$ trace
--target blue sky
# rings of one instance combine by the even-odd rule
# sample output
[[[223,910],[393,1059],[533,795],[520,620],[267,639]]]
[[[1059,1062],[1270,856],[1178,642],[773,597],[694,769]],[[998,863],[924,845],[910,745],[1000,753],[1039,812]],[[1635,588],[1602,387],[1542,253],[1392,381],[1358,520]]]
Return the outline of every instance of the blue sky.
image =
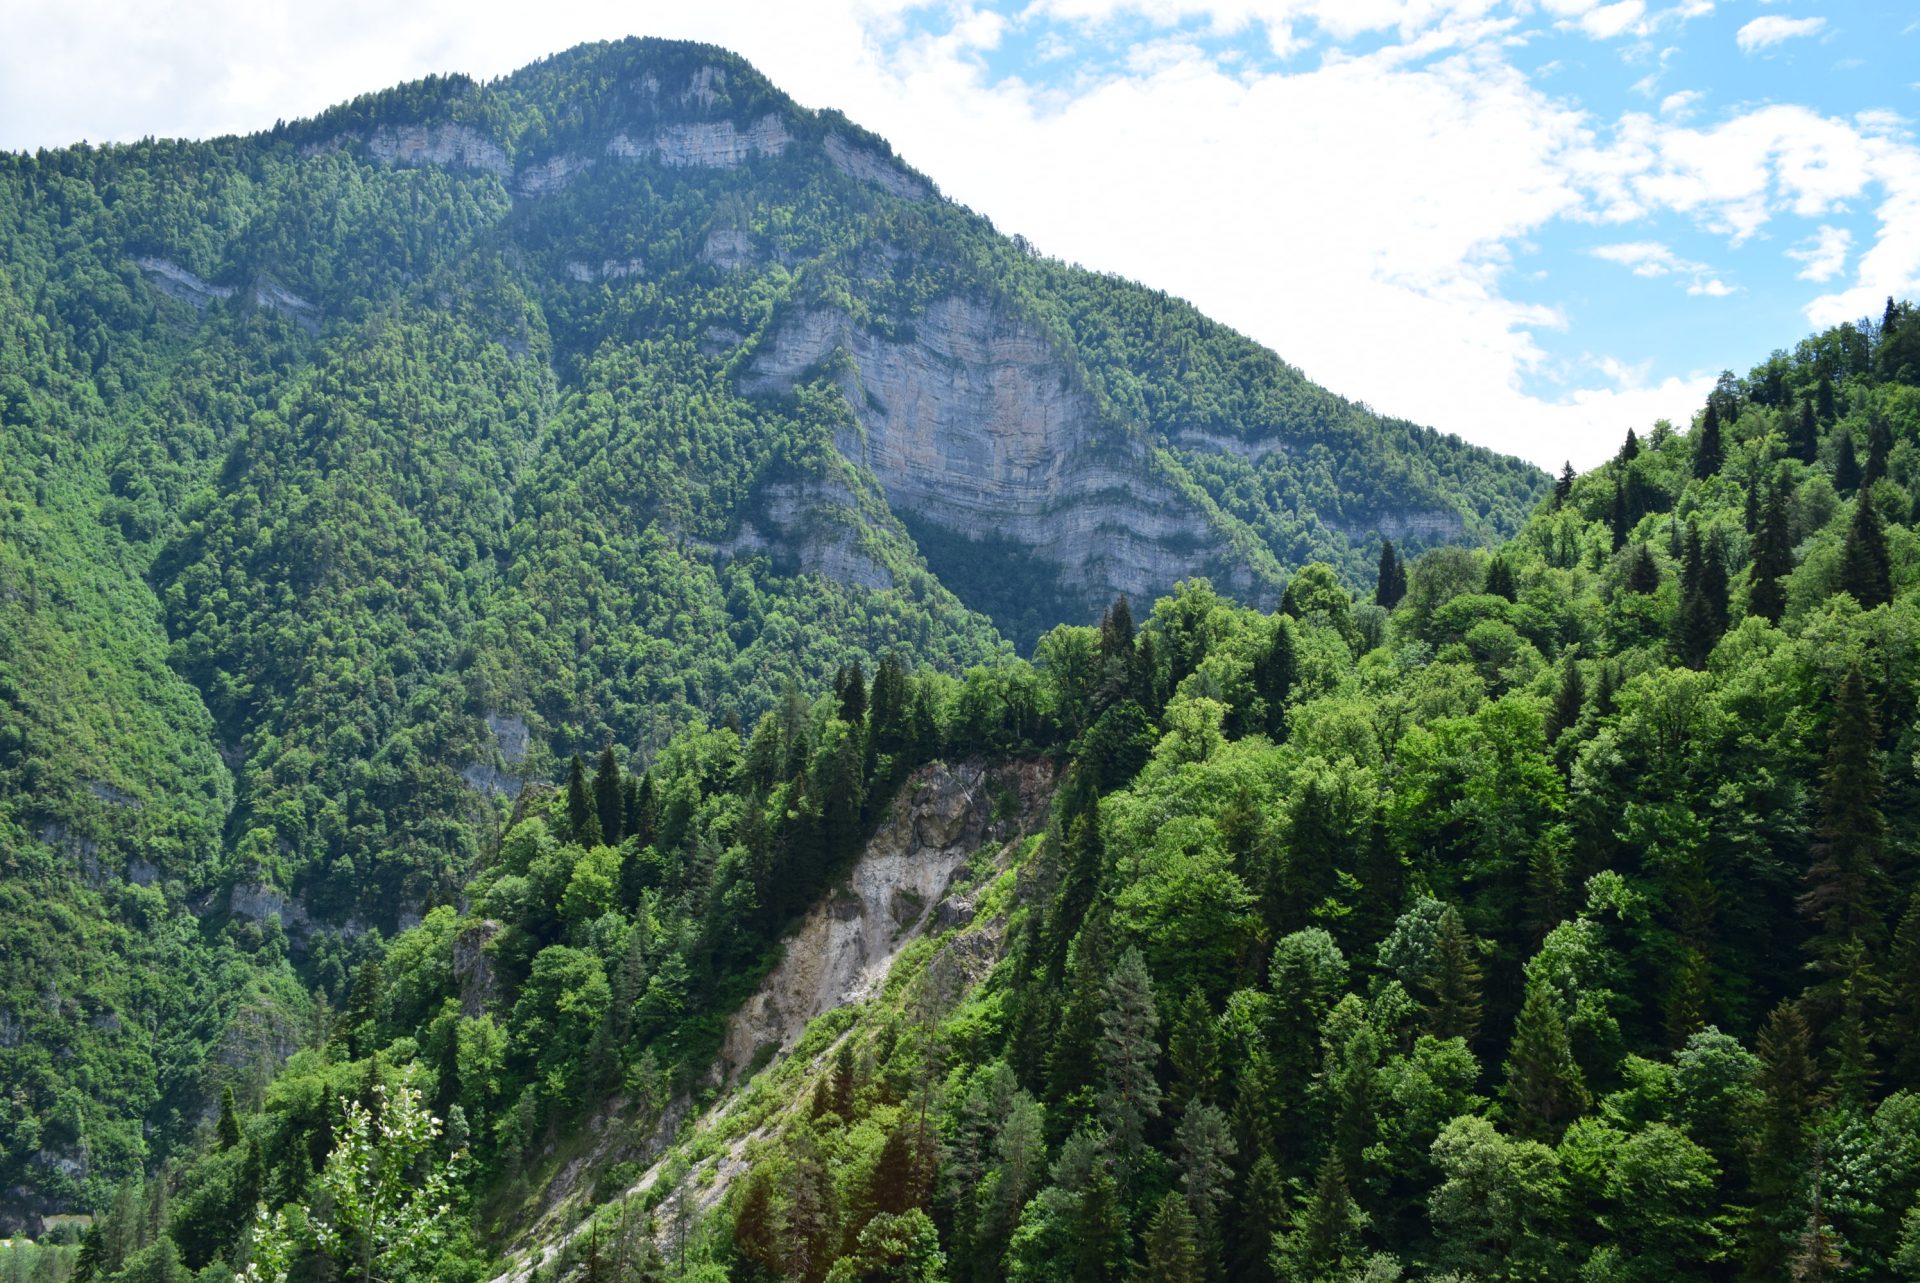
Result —
[[[1920,294],[1919,8],[1867,0],[1045,0],[551,1],[540,6],[425,0],[406,6],[355,0],[273,7],[244,0],[205,0],[184,12],[114,0],[18,0],[0,62],[0,146],[251,130],[429,70],[497,74],[583,39],[647,33],[712,40],[741,52],[807,105],[837,106],[882,134],[947,192],[1054,254],[1184,295],[1344,394],[1547,464],[1597,462],[1629,427],[1690,414],[1719,369],[1747,367],[1817,327],[1878,310],[1886,294]]]

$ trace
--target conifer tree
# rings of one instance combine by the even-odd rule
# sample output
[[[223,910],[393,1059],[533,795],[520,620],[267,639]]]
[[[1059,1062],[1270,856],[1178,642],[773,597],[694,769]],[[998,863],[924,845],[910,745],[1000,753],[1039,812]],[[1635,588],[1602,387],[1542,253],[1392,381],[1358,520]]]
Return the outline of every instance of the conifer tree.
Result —
[[[1189,990],[1181,1005],[1169,1038],[1168,1053],[1174,1075],[1166,1098],[1169,1113],[1183,1115],[1191,1104],[1216,1104],[1221,1075],[1219,1043],[1215,1020],[1201,991],[1196,988]]]
[[[1784,475],[1770,489],[1759,523],[1754,545],[1747,613],[1775,624],[1783,617],[1786,603],[1782,581],[1793,571],[1792,516],[1790,483]]]
[[[1844,544],[1840,569],[1840,589],[1850,594],[1864,610],[1892,601],[1891,560],[1884,530],[1869,490],[1861,487]]]
[[[1503,555],[1497,554],[1488,563],[1483,592],[1511,601],[1515,600],[1516,588],[1511,567]]]
[[[1101,1013],[1098,1052],[1103,1085],[1099,1101],[1100,1113],[1123,1170],[1132,1171],[1144,1150],[1146,1126],[1161,1113],[1161,1094],[1156,1072],[1161,1049],[1157,1040],[1158,1017],[1149,973],[1139,950],[1129,947],[1121,956],[1104,989],[1105,1006]]]
[[[1629,517],[1626,490],[1621,474],[1617,471],[1614,477],[1613,493],[1609,514],[1609,524],[1613,550],[1617,552],[1626,545],[1632,523]]]
[[[1819,461],[1819,434],[1813,401],[1802,399],[1796,408],[1791,407],[1785,412],[1791,425],[1788,434],[1788,456],[1811,466]]]
[[[1833,472],[1833,479],[1836,489],[1843,494],[1857,490],[1861,481],[1861,470],[1857,459],[1854,441],[1850,432],[1842,428],[1837,431],[1838,443],[1835,456],[1836,460]]]
[[[1716,527],[1706,539],[1700,589],[1706,601],[1713,635],[1716,641],[1727,630],[1730,620],[1730,588],[1727,564],[1729,553],[1724,532]]]
[[[570,839],[582,845],[595,845],[585,839],[590,824],[595,824],[596,813],[583,762],[578,753],[572,756],[569,764],[567,786],[567,814]]]
[[[216,1136],[220,1150],[232,1149],[241,1142],[241,1134],[237,1118],[237,1108],[231,1084],[224,1084],[221,1093],[221,1106],[216,1128]]]
[[[1633,429],[1629,428],[1621,448],[1617,456],[1618,462],[1624,465],[1630,463],[1640,455],[1640,444],[1636,433]]]
[[[1618,677],[1614,664],[1610,662],[1602,662],[1594,693],[1594,709],[1596,716],[1603,719],[1612,716],[1616,710],[1615,697],[1618,686]]]
[[[857,658],[843,668],[836,686],[836,693],[838,701],[838,717],[852,727],[859,728],[865,726],[867,709],[867,687],[865,673]]]
[[[1629,561],[1626,583],[1627,591],[1638,594],[1650,594],[1659,590],[1660,574],[1658,565],[1648,545],[1642,543],[1636,545]]]
[[[625,793],[620,769],[610,745],[604,748],[599,758],[592,786],[595,812],[599,825],[603,843],[616,846],[624,835]]]
[[[1145,1237],[1145,1261],[1133,1274],[1138,1283],[1202,1283],[1206,1276],[1202,1265],[1198,1229],[1194,1217],[1187,1204],[1177,1193],[1168,1192],[1156,1207]]]
[[[1724,450],[1719,412],[1715,399],[1709,398],[1697,436],[1693,443],[1692,474],[1696,479],[1705,480],[1717,474],[1724,463]]]
[[[1546,722],[1546,736],[1550,745],[1578,722],[1585,705],[1585,689],[1577,660],[1571,653],[1563,660],[1561,680]]]
[[[1227,1269],[1228,1283],[1277,1283],[1272,1260],[1275,1243],[1290,1229],[1285,1185],[1279,1168],[1270,1154],[1263,1151],[1252,1162],[1235,1205],[1231,1253]]]
[[[1517,1136],[1550,1144],[1557,1142],[1566,1126],[1586,1110],[1589,1098],[1583,1074],[1572,1053],[1568,1028],[1549,983],[1530,979],[1516,1025],[1506,1067],[1505,1103],[1510,1127]]]
[[[1555,483],[1553,506],[1555,510],[1560,510],[1571,496],[1576,476],[1569,459],[1563,465],[1563,469]]]
[[[1277,615],[1270,621],[1271,635],[1269,642],[1256,661],[1251,677],[1255,691],[1265,704],[1267,716],[1267,732],[1276,742],[1284,738],[1286,730],[1286,706],[1297,678],[1297,662],[1292,621]]]
[[[1888,1044],[1895,1050],[1894,1069],[1898,1086],[1908,1089],[1920,1087],[1920,885],[1909,894],[1906,908],[1895,931],[1887,969],[1888,1011],[1890,1015]]]
[[[1870,422],[1868,436],[1868,456],[1861,477],[1862,489],[1869,488],[1887,475],[1888,458],[1893,446],[1892,434],[1883,416],[1876,412]]]
[[[1330,1148],[1320,1167],[1312,1197],[1301,1217],[1301,1223],[1275,1252],[1289,1266],[1291,1278],[1318,1280],[1337,1276],[1354,1263],[1359,1235],[1367,1220],[1354,1201],[1337,1148]]]
[[[1478,943],[1466,929],[1463,917],[1455,906],[1449,904],[1440,916],[1423,984],[1428,995],[1427,1020],[1429,1032],[1440,1039],[1459,1037],[1471,1043],[1477,1035],[1481,1017],[1481,989],[1482,973],[1478,957]]]
[[[1208,1276],[1217,1276],[1224,1236],[1221,1214],[1226,1203],[1236,1149],[1228,1118],[1216,1105],[1201,1103],[1190,1108],[1181,1120],[1174,1137],[1180,1173],[1180,1186],[1197,1228],[1197,1237]]]
[[[1709,593],[1707,554],[1696,526],[1690,523],[1686,540],[1679,611],[1675,622],[1674,649],[1681,662],[1694,669],[1703,669],[1719,633],[1715,626],[1715,608]]]
[[[1881,913],[1888,892],[1885,870],[1886,823],[1881,808],[1882,780],[1877,709],[1861,671],[1850,667],[1838,686],[1828,733],[1828,754],[1820,785],[1821,833],[1798,906],[1815,925],[1815,934],[1809,945],[1817,968],[1829,978],[1829,988],[1857,968],[1852,945],[1874,950],[1881,942],[1884,929]]]
[[[1816,387],[1816,405],[1820,422],[1831,423],[1837,415],[1837,409],[1832,380],[1830,374],[1824,369],[1820,372]],[[1810,458],[1807,462],[1815,461]]]

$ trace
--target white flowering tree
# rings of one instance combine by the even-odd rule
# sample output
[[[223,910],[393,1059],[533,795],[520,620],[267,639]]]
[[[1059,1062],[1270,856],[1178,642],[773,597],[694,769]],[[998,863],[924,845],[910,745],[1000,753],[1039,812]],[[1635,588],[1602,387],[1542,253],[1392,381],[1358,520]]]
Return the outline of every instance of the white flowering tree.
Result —
[[[308,1208],[286,1205],[270,1216],[263,1203],[257,1210],[250,1261],[242,1277],[246,1283],[285,1283],[291,1265],[306,1251],[322,1252],[339,1266],[343,1276],[364,1283],[396,1283],[429,1278],[450,1232],[451,1190],[464,1150],[441,1162],[434,1154],[443,1123],[426,1110],[417,1089],[403,1082],[390,1092],[377,1085],[378,1110],[342,1098],[345,1117],[336,1145],[317,1178],[317,1194]]]

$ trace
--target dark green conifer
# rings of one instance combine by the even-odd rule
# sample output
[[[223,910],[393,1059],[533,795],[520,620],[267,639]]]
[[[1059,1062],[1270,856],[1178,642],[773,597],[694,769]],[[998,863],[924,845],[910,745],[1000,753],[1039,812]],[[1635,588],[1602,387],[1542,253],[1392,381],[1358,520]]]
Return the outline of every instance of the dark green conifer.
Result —
[[[1882,942],[1884,929],[1882,914],[1888,891],[1884,862],[1887,830],[1881,803],[1883,785],[1877,708],[1860,669],[1853,666],[1840,681],[1829,726],[1827,759],[1820,781],[1820,835],[1798,907],[1816,926],[1809,946],[1817,968],[1835,984],[1854,966],[1852,945],[1874,950]]]
[[[1613,550],[1617,552],[1626,545],[1632,523],[1629,517],[1626,489],[1621,475],[1617,470],[1614,477],[1612,501],[1609,511],[1609,524]]]
[[[216,1136],[219,1148],[223,1150],[230,1149],[239,1144],[242,1139],[237,1117],[237,1108],[231,1084],[226,1084],[222,1086],[220,1112],[216,1129]]]
[[[1406,586],[1405,571],[1391,540],[1384,540],[1377,569],[1375,604],[1391,610],[1404,596]]]
[[[1861,470],[1857,459],[1854,441],[1850,432],[1843,428],[1837,431],[1838,440],[1833,477],[1835,488],[1843,494],[1854,492],[1859,486],[1861,481]]]
[[[1563,662],[1561,681],[1546,723],[1546,733],[1549,743],[1556,741],[1560,736],[1577,724],[1585,705],[1585,690],[1577,659],[1570,653]]]
[[[1185,1200],[1177,1193],[1169,1192],[1159,1202],[1149,1224],[1145,1240],[1145,1261],[1134,1272],[1136,1283],[1203,1283],[1205,1276],[1198,1238],[1198,1226]]]
[[[1570,497],[1576,477],[1570,461],[1564,462],[1562,472],[1556,480],[1553,505],[1555,510],[1562,509]]]
[[[1516,593],[1516,586],[1511,567],[1503,555],[1496,554],[1488,564],[1483,590],[1488,594],[1501,597],[1509,601],[1514,601]]]
[[[1648,544],[1637,544],[1629,562],[1626,584],[1627,591],[1638,594],[1650,594],[1658,591],[1660,580],[1660,571]]]
[[[1271,635],[1268,643],[1257,659],[1251,676],[1254,688],[1266,707],[1268,735],[1276,741],[1284,739],[1286,731],[1286,706],[1297,678],[1297,663],[1292,621],[1283,616],[1275,615],[1270,622]]]
[[[1846,535],[1840,567],[1840,590],[1849,593],[1864,610],[1891,602],[1893,595],[1891,559],[1884,530],[1869,490],[1863,487],[1859,492],[1853,516]]]
[[[1549,983],[1530,979],[1516,1025],[1506,1067],[1504,1100],[1509,1126],[1518,1137],[1555,1144],[1568,1124],[1585,1112],[1589,1099],[1583,1073],[1573,1057],[1568,1028]]]
[[[573,841],[586,845],[584,834],[597,815],[582,758],[576,753],[570,759],[566,789],[569,835]]]
[[[1805,464],[1812,465],[1819,461],[1819,430],[1813,402],[1802,400],[1795,416],[1790,448],[1792,457]]]
[[[1748,614],[1777,624],[1784,614],[1786,601],[1783,580],[1793,571],[1792,500],[1789,481],[1784,473],[1770,489],[1755,538],[1747,610]]]
[[[604,747],[599,759],[592,786],[595,815],[599,825],[602,841],[609,845],[617,845],[624,833],[625,791],[620,769],[611,746]]]
[[[1708,590],[1707,554],[1696,526],[1690,524],[1686,539],[1679,610],[1675,623],[1674,650],[1681,662],[1691,668],[1703,669],[1719,634],[1716,628],[1715,607]]]
[[[1231,1248],[1227,1271],[1228,1283],[1277,1283],[1272,1261],[1274,1244],[1285,1235],[1290,1227],[1285,1185],[1279,1168],[1270,1154],[1262,1150],[1249,1167],[1234,1209],[1233,1233],[1229,1236]]]
[[[1719,411],[1714,399],[1709,398],[1698,433],[1693,443],[1692,474],[1695,479],[1705,480],[1717,474],[1724,463],[1724,449]]]
[[[1617,456],[1618,462],[1624,465],[1630,463],[1639,456],[1641,449],[1637,434],[1630,427],[1621,448]]]
[[[1169,1037],[1168,1052],[1173,1075],[1167,1095],[1168,1112],[1178,1115],[1184,1113],[1190,1103],[1216,1104],[1221,1078],[1220,1049],[1215,1019],[1201,990],[1191,988],[1182,1002]]]
[[[1456,906],[1448,905],[1440,917],[1423,985],[1427,995],[1427,1027],[1434,1036],[1442,1039],[1458,1037],[1471,1043],[1477,1035],[1481,1017],[1481,972],[1478,942],[1468,931]]]
[[[838,704],[838,717],[850,726],[857,728],[865,726],[867,709],[867,683],[862,665],[856,659],[843,668],[836,689]]]

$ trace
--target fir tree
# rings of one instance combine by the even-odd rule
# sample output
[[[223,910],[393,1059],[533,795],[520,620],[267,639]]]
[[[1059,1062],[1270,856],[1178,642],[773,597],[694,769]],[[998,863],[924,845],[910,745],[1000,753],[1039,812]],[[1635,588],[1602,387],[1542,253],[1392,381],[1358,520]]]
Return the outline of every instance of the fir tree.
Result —
[[[1869,488],[1887,475],[1888,459],[1893,446],[1893,437],[1884,417],[1876,412],[1870,421],[1868,436],[1868,457],[1860,479],[1862,489]]]
[[[1534,979],[1526,985],[1526,993],[1516,1025],[1506,1067],[1505,1101],[1509,1124],[1516,1135],[1546,1143],[1556,1143],[1566,1126],[1586,1110],[1589,1100],[1582,1071],[1573,1057],[1568,1029],[1550,985]]]
[[[216,1128],[216,1138],[220,1149],[225,1150],[233,1148],[241,1142],[241,1134],[237,1117],[237,1108],[231,1083],[222,1086],[220,1112]]]
[[[1375,604],[1390,610],[1399,600],[1394,594],[1394,588],[1398,559],[1391,540],[1383,540],[1382,548],[1378,562],[1376,576]]]
[[[1286,707],[1297,678],[1297,662],[1292,621],[1277,615],[1270,622],[1271,634],[1269,642],[1256,661],[1251,675],[1254,688],[1266,707],[1267,733],[1277,742],[1286,736]]]
[[[1157,1074],[1160,1049],[1157,1039],[1158,1019],[1150,976],[1139,950],[1130,947],[1123,953],[1105,987],[1098,1050],[1103,1086],[1099,1102],[1101,1115],[1124,1171],[1132,1171],[1144,1150],[1146,1125],[1160,1115],[1161,1095]]]
[[[1481,1017],[1481,990],[1482,972],[1478,958],[1478,943],[1465,927],[1464,920],[1456,907],[1448,905],[1439,919],[1423,985],[1427,995],[1427,1030],[1440,1039],[1459,1037],[1471,1043],[1477,1035]]]
[[[1612,500],[1609,512],[1609,524],[1613,550],[1617,552],[1626,545],[1632,524],[1629,517],[1626,489],[1621,475],[1617,470],[1614,479]]]
[[[1184,1115],[1190,1103],[1215,1104],[1219,1089],[1221,1076],[1219,1043],[1215,1020],[1201,991],[1191,988],[1183,1001],[1169,1037],[1168,1053],[1174,1075],[1166,1098],[1169,1113]]]
[[[1716,640],[1727,631],[1730,620],[1730,588],[1728,570],[1729,550],[1724,532],[1716,527],[1706,540],[1701,578],[1700,590],[1707,604],[1713,635]]]
[[[1791,457],[1810,466],[1819,463],[1819,431],[1813,403],[1802,399],[1794,416],[1789,448]]]
[[[1790,483],[1784,475],[1770,489],[1760,520],[1754,545],[1747,613],[1775,624],[1783,617],[1786,603],[1783,581],[1793,571],[1792,516]]]
[[[1217,1275],[1224,1235],[1221,1212],[1227,1197],[1236,1150],[1227,1116],[1212,1104],[1198,1104],[1182,1118],[1175,1136],[1181,1189],[1196,1225],[1199,1244],[1209,1277]]]
[[[1360,1232],[1367,1220],[1355,1203],[1337,1149],[1330,1149],[1320,1168],[1312,1198],[1305,1210],[1298,1227],[1275,1252],[1290,1268],[1291,1277],[1315,1280],[1333,1277],[1354,1264]]]
[[[592,786],[595,813],[603,843],[616,846],[624,835],[625,791],[620,769],[611,746],[604,747],[599,759]]]
[[[1716,627],[1716,610],[1710,591],[1708,556],[1697,527],[1690,523],[1686,540],[1679,611],[1675,622],[1674,650],[1681,662],[1694,669],[1703,669],[1720,632]],[[1724,585],[1724,568],[1718,580]]]
[[[1571,495],[1576,476],[1569,459],[1563,465],[1563,469],[1555,483],[1553,506],[1556,511],[1562,509]]]
[[[1546,734],[1549,744],[1557,741],[1559,737],[1578,723],[1585,704],[1585,690],[1578,662],[1570,653],[1563,662],[1561,680],[1546,722]]]
[[[1849,593],[1863,610],[1891,602],[1893,596],[1891,560],[1884,530],[1869,490],[1863,487],[1859,492],[1844,544],[1840,568],[1840,590]]]
[[[1920,1086],[1920,885],[1909,894],[1906,907],[1895,932],[1887,968],[1888,1010],[1890,1014],[1888,1043],[1895,1051],[1894,1071],[1900,1087],[1911,1089]]]
[[[1204,1277],[1195,1218],[1185,1202],[1178,1194],[1169,1192],[1160,1201],[1149,1224],[1145,1240],[1145,1261],[1133,1274],[1138,1283],[1203,1283]]]
[[[576,753],[570,759],[566,789],[569,836],[580,845],[594,845],[585,840],[589,825],[595,824],[596,813],[582,758]]]
[[[1815,402],[1819,418],[1822,423],[1832,423],[1837,416],[1837,408],[1833,383],[1830,374],[1822,368],[1816,386],[1816,398]],[[1811,463],[1815,460],[1807,459]]]
[[[1629,561],[1626,582],[1627,591],[1638,594],[1652,594],[1658,590],[1660,582],[1660,571],[1649,546],[1643,543],[1636,545]]]
[[[1834,486],[1843,494],[1857,490],[1861,481],[1861,470],[1857,459],[1854,442],[1851,433],[1844,429],[1839,429],[1833,474]]]
[[[1487,594],[1501,597],[1511,602],[1516,597],[1516,588],[1511,566],[1502,555],[1496,554],[1488,564],[1483,590]]]
[[[1618,462],[1623,465],[1630,463],[1639,456],[1641,450],[1639,440],[1634,430],[1630,428],[1627,433],[1617,457]]]
[[[1285,1187],[1279,1167],[1268,1153],[1260,1152],[1250,1166],[1234,1210],[1234,1232],[1227,1272],[1228,1283],[1277,1283],[1272,1261],[1274,1244],[1290,1229]]]
[[[1699,430],[1693,443],[1692,474],[1696,479],[1704,480],[1718,474],[1724,462],[1724,450],[1719,412],[1715,400],[1709,398]]]
[[[1884,868],[1886,825],[1881,808],[1882,778],[1877,709],[1859,668],[1850,668],[1840,682],[1828,731],[1828,753],[1820,784],[1821,833],[1798,907],[1816,926],[1809,946],[1818,968],[1833,981],[1851,973],[1855,966],[1849,946],[1877,947],[1884,933],[1881,912],[1888,890]]]
[[[859,728],[865,726],[867,710],[867,686],[864,672],[859,660],[854,660],[843,669],[836,687],[838,703],[838,717],[852,727]]]

